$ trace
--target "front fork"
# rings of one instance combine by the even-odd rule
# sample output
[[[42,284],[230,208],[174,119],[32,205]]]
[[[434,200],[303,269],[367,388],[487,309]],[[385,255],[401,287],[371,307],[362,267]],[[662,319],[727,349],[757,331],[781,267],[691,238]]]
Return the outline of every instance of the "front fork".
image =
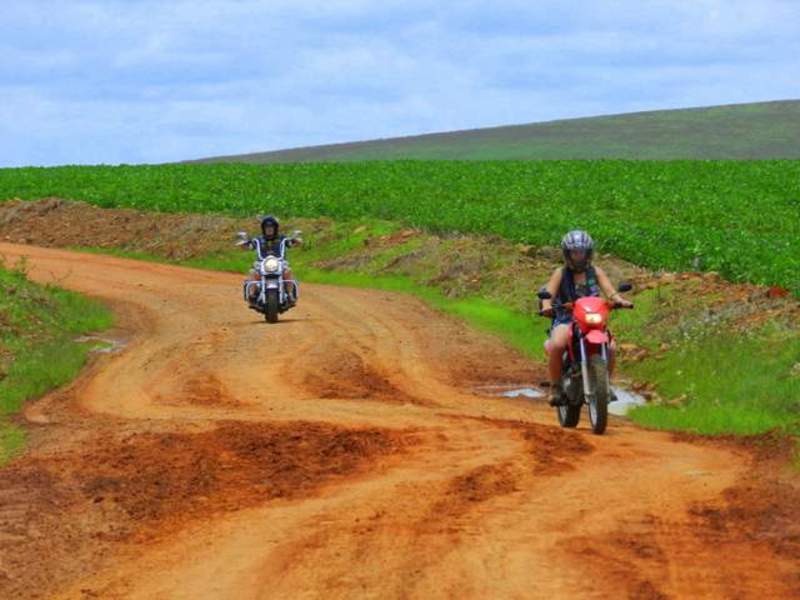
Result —
[[[582,336],[579,340],[579,346],[581,361],[581,369],[583,384],[584,396],[587,403],[590,403],[595,394],[595,390],[593,389],[589,369],[589,358],[584,338]],[[608,351],[607,344],[603,343],[600,347],[600,351],[603,360],[607,365],[608,361]]]
[[[283,279],[282,277],[269,278],[262,276],[261,297],[260,299],[262,303],[266,304],[266,295],[269,290],[278,290],[279,305],[283,305],[285,301],[285,293]]]
[[[244,286],[244,297],[245,301],[248,301],[250,297],[250,290],[252,286],[259,286],[260,290],[256,301],[261,304],[266,304],[266,294],[268,290],[277,289],[279,293],[279,299],[282,304],[285,300],[285,286],[282,277],[274,278],[268,278],[262,275],[260,281],[246,280]]]

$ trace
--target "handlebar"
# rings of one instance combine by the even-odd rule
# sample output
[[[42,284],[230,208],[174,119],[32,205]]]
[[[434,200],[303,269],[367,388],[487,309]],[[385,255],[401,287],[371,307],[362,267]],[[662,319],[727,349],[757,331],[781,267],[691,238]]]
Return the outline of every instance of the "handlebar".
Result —
[[[555,310],[558,309],[571,313],[574,308],[574,303],[570,302],[551,307],[547,309],[543,309],[539,311],[539,315],[543,317],[551,318],[555,315]],[[626,306],[618,302],[612,302],[608,301],[607,305],[610,310],[629,309],[633,309],[635,305]]]

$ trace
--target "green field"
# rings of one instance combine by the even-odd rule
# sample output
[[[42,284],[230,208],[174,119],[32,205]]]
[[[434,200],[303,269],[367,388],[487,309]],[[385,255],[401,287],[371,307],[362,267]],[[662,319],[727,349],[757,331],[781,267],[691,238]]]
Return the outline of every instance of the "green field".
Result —
[[[634,113],[546,122],[310,147],[214,158],[205,160],[257,163],[417,159],[423,160],[594,159],[783,159],[800,158],[800,100],[783,101]]]
[[[555,245],[568,228],[586,227],[598,241],[601,250],[653,269],[717,271],[730,280],[783,286],[800,296],[800,251],[800,161],[602,161],[476,162],[419,161],[261,165],[230,164],[0,169],[0,197],[29,199],[54,196],[87,201],[105,207],[127,207],[168,212],[215,212],[233,215],[251,215],[264,211],[293,216],[326,216],[344,220],[363,218],[387,219],[439,233],[459,232],[497,235],[518,242],[540,246]]]

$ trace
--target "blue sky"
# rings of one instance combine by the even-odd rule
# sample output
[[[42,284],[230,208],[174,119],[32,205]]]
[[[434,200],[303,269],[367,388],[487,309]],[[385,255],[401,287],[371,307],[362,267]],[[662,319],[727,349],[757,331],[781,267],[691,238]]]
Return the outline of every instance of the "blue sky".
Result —
[[[207,1],[85,1],[3,0],[0,18],[0,166],[157,162],[325,143],[642,110],[793,98],[800,98],[800,0],[648,0],[446,2],[333,0]]]

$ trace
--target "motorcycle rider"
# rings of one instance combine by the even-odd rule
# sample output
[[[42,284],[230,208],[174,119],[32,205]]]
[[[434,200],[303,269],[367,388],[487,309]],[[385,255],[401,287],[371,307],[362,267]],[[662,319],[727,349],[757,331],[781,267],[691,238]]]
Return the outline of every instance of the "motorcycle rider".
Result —
[[[549,356],[549,372],[551,385],[549,399],[550,406],[556,406],[562,403],[561,375],[563,355],[569,340],[569,332],[572,325],[572,316],[568,311],[558,308],[558,304],[573,302],[582,297],[605,295],[609,299],[624,307],[631,307],[632,303],[621,296],[615,289],[603,269],[592,264],[594,242],[588,233],[582,230],[574,230],[569,232],[562,238],[561,247],[565,265],[555,270],[546,286],[547,291],[552,295],[552,299],[542,300],[542,310],[553,317],[549,340],[544,344]],[[609,375],[613,374],[615,362],[615,344],[612,338],[609,348]],[[553,308],[553,298],[558,300],[557,306]]]
[[[279,255],[281,243],[286,240],[286,248],[302,244],[302,239],[295,237],[287,238],[279,233],[280,224],[277,218],[271,215],[262,218],[260,225],[262,236],[256,239],[252,239],[240,245],[245,248],[252,249],[260,248],[260,260],[271,254]],[[284,273],[287,294],[291,305],[296,304],[295,286],[293,272],[287,267]],[[256,286],[250,286],[249,301],[255,303],[258,292]],[[250,280],[259,281],[260,277],[254,268],[250,270]]]

